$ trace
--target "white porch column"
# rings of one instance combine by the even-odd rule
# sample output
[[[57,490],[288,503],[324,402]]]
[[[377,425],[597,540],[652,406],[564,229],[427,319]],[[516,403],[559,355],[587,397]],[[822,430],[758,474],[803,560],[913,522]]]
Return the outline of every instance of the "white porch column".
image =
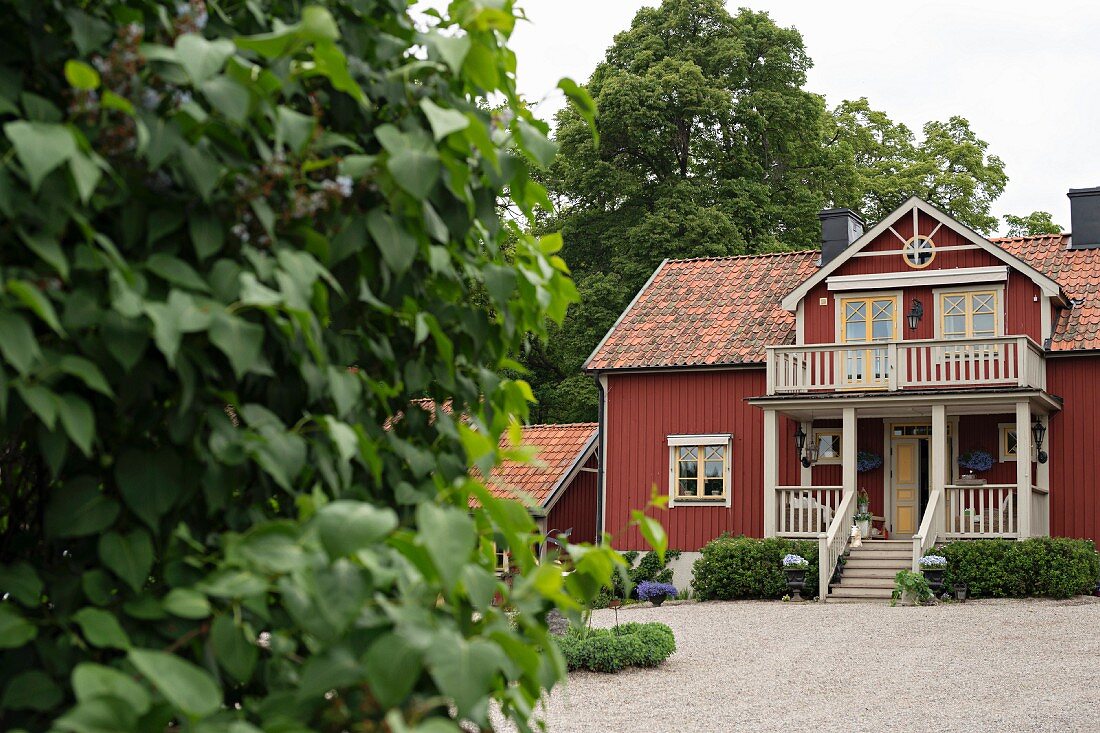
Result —
[[[773,409],[764,409],[763,463],[763,505],[764,537],[771,537],[776,535],[776,493],[775,488],[778,484],[779,462],[778,448],[779,442],[778,425],[779,421],[777,411]]]
[[[944,495],[947,480],[947,468],[948,464],[947,451],[947,425],[945,404],[933,404],[932,412],[930,458],[931,486],[933,494]]]
[[[1017,514],[1019,537],[1025,539],[1032,536],[1031,531],[1031,470],[1032,443],[1030,403],[1026,400],[1016,401],[1017,473]]]
[[[1045,492],[1045,500],[1046,510],[1042,524],[1033,528],[1038,536],[1050,537],[1050,514],[1051,508],[1050,493],[1050,466],[1051,426],[1050,415],[1045,415],[1038,418],[1047,429],[1043,446],[1036,446],[1040,450],[1046,450],[1048,457],[1048,461],[1044,463],[1037,463],[1037,469],[1035,483],[1037,487]]]
[[[842,468],[842,487],[844,495],[855,494],[857,483],[856,457],[857,453],[857,424],[856,409],[852,407],[844,407],[842,415],[842,434],[841,438]]]

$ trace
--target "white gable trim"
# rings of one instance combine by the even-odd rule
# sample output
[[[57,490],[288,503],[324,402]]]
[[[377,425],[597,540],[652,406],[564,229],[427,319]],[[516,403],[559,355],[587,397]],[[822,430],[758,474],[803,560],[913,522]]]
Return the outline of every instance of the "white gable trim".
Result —
[[[964,268],[940,270],[928,270],[906,273],[885,273],[870,275],[835,276],[827,279],[827,287],[829,291],[841,291],[912,287],[940,285],[962,285],[966,284],[1008,281],[1008,266],[992,266],[988,267]]]
[[[913,196],[897,208],[845,249],[841,254],[823,266],[781,301],[781,307],[793,313],[802,299],[816,286],[853,256],[889,229],[899,214],[915,209],[958,231],[965,239],[985,250],[998,259],[1029,277],[1047,296],[1061,298],[1061,289],[1057,282],[1043,274],[1030,265],[993,244],[987,239],[918,197]]]

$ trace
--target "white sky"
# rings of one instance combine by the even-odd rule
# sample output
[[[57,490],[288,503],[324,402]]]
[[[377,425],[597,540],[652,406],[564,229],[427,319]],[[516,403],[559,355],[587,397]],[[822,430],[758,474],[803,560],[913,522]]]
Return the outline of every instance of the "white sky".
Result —
[[[847,98],[868,97],[873,106],[918,132],[925,121],[961,115],[1005,162],[1010,183],[993,208],[996,215],[1048,210],[1065,229],[1069,228],[1068,188],[1100,186],[1100,2],[1077,0],[1008,0],[994,1],[925,0],[915,3],[856,0],[756,0],[726,3],[733,13],[740,5],[767,11],[778,24],[799,29],[813,63],[806,88],[824,95],[830,107]],[[517,55],[520,91],[532,101],[544,99],[537,112],[548,121],[565,100],[554,89],[559,78],[566,75],[583,84],[619,31],[628,28],[638,7],[659,5],[658,0],[520,0],[530,22],[518,26],[511,44]]]

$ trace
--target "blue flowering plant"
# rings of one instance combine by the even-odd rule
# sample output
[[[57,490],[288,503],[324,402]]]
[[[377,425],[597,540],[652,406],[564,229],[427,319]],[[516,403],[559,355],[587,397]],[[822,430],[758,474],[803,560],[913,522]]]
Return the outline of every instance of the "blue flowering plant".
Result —
[[[861,473],[865,473],[880,468],[883,464],[883,460],[881,456],[870,451],[861,451],[857,452],[857,459],[856,463],[857,471]]]
[[[936,570],[941,570],[945,568],[947,564],[947,560],[944,555],[930,554],[920,558],[919,562],[921,569]]]
[[[799,570],[804,570],[808,568],[809,564],[807,560],[800,555],[794,554],[787,554],[782,561],[784,569]]]
[[[960,455],[958,459],[958,463],[960,467],[976,472],[982,472],[987,471],[992,467],[995,462],[991,454],[987,451],[979,449],[973,449]]]
[[[676,598],[678,591],[673,584],[654,581],[643,581],[637,585],[637,596],[640,601],[651,601],[657,598]]]

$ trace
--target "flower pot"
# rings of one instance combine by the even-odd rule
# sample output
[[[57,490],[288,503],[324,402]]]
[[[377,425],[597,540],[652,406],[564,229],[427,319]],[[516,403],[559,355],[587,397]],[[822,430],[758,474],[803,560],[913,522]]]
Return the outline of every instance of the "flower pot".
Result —
[[[787,575],[787,585],[791,592],[792,600],[797,601],[802,601],[801,592],[805,585],[805,577],[807,570],[806,568],[784,568]]]
[[[857,523],[860,533],[863,538],[868,539],[871,537],[871,520],[859,520]]]
[[[858,513],[869,513],[869,504],[865,503],[861,503],[857,505]]]
[[[649,599],[653,607],[660,607],[666,599],[667,595],[661,595],[654,596]]]
[[[938,595],[942,592],[944,585],[944,579],[945,568],[922,568],[923,573],[928,582],[930,587],[934,594]]]
[[[959,583],[954,586],[954,591],[955,597],[957,601],[962,602],[966,600],[967,594],[968,589],[966,583]]]

